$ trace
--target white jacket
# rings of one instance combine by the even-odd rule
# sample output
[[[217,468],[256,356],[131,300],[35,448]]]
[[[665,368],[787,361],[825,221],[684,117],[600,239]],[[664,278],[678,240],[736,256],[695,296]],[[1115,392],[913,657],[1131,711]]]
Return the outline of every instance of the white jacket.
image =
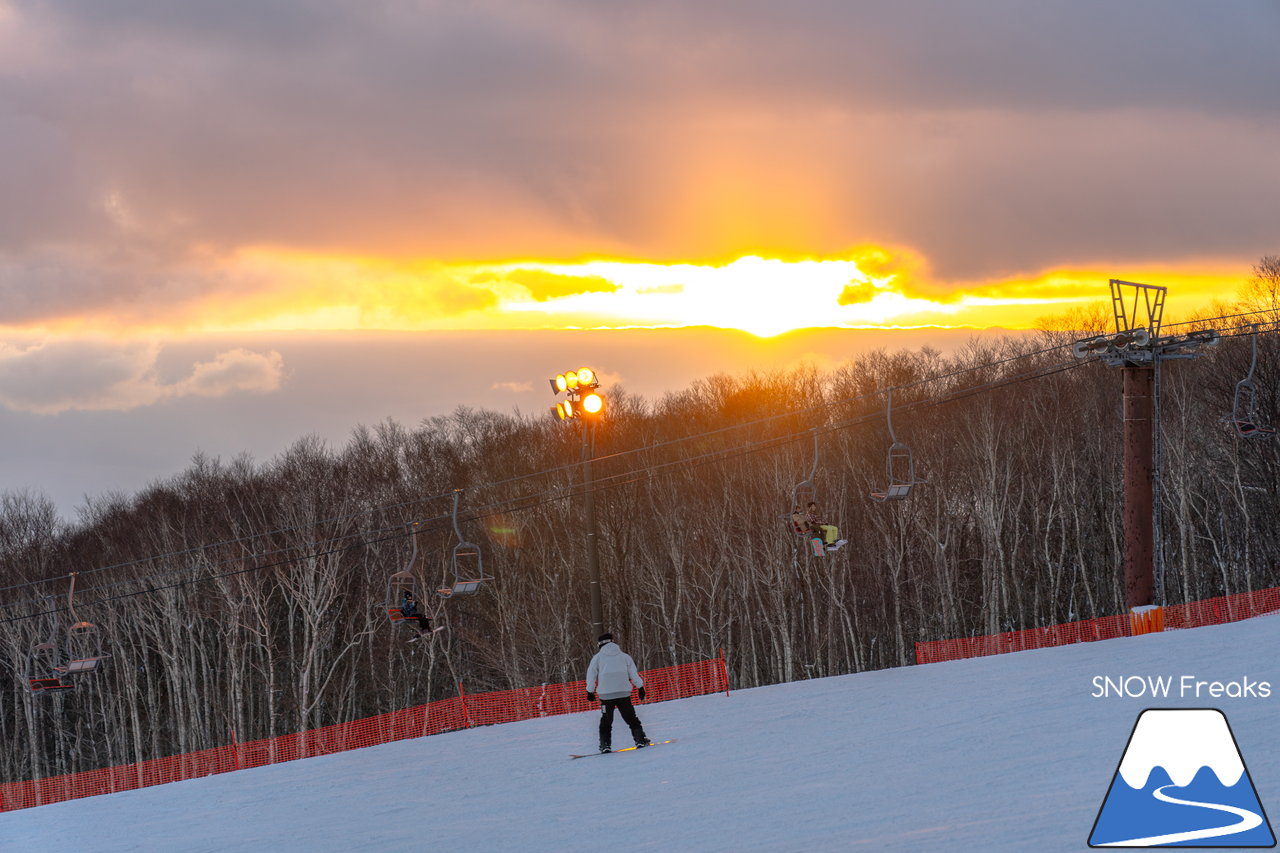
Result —
[[[587,692],[596,693],[599,699],[616,699],[630,696],[633,686],[642,687],[644,683],[637,670],[633,659],[614,642],[607,642],[592,659],[588,668],[585,688]]]

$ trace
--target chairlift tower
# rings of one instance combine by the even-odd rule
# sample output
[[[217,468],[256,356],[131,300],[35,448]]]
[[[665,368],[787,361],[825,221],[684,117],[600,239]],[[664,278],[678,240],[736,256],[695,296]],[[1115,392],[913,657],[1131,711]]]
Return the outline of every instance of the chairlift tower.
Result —
[[[1116,333],[1077,341],[1072,352],[1078,358],[1098,358],[1104,365],[1121,369],[1123,381],[1124,510],[1124,582],[1126,606],[1131,610],[1164,601],[1162,558],[1156,541],[1159,534],[1160,433],[1159,416],[1160,364],[1166,360],[1196,357],[1203,347],[1217,344],[1217,330],[1201,330],[1178,336],[1160,335],[1167,287],[1112,279],[1110,285]]]

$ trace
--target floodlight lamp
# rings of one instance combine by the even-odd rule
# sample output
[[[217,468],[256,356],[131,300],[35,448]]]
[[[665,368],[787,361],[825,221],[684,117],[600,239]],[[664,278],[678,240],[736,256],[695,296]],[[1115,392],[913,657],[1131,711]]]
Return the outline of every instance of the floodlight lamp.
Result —
[[[577,388],[579,384],[578,376],[576,372],[570,372],[565,374],[566,388],[571,391]]]
[[[581,402],[582,407],[586,413],[594,415],[600,413],[603,408],[603,399],[599,394],[591,393],[584,396]]]
[[[562,409],[563,413],[562,417],[566,419],[573,418],[575,414],[571,400],[565,400],[560,405]]]
[[[566,376],[563,374],[558,374],[552,381],[553,389],[555,393],[566,391],[568,387]]]
[[[589,386],[595,384],[595,376],[594,371],[587,367],[581,367],[576,373],[579,384]]]

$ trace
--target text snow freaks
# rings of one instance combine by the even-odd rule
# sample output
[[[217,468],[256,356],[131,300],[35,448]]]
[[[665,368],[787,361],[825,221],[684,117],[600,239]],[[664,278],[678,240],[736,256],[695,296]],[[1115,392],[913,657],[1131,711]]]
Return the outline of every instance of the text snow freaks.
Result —
[[[1247,676],[1231,681],[1204,680],[1192,675],[1171,676],[1130,675],[1126,676],[1094,676],[1092,680],[1093,689],[1091,694],[1093,698],[1203,698],[1222,699],[1270,698],[1272,691],[1270,682],[1251,679]]]

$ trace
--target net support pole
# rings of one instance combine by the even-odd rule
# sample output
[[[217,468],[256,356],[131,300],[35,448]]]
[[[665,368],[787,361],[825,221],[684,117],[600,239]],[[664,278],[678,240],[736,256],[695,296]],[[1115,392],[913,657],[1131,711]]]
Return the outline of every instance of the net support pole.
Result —
[[[472,723],[465,692],[464,683],[458,682],[458,693],[463,713],[464,723],[466,728],[470,728]]]

